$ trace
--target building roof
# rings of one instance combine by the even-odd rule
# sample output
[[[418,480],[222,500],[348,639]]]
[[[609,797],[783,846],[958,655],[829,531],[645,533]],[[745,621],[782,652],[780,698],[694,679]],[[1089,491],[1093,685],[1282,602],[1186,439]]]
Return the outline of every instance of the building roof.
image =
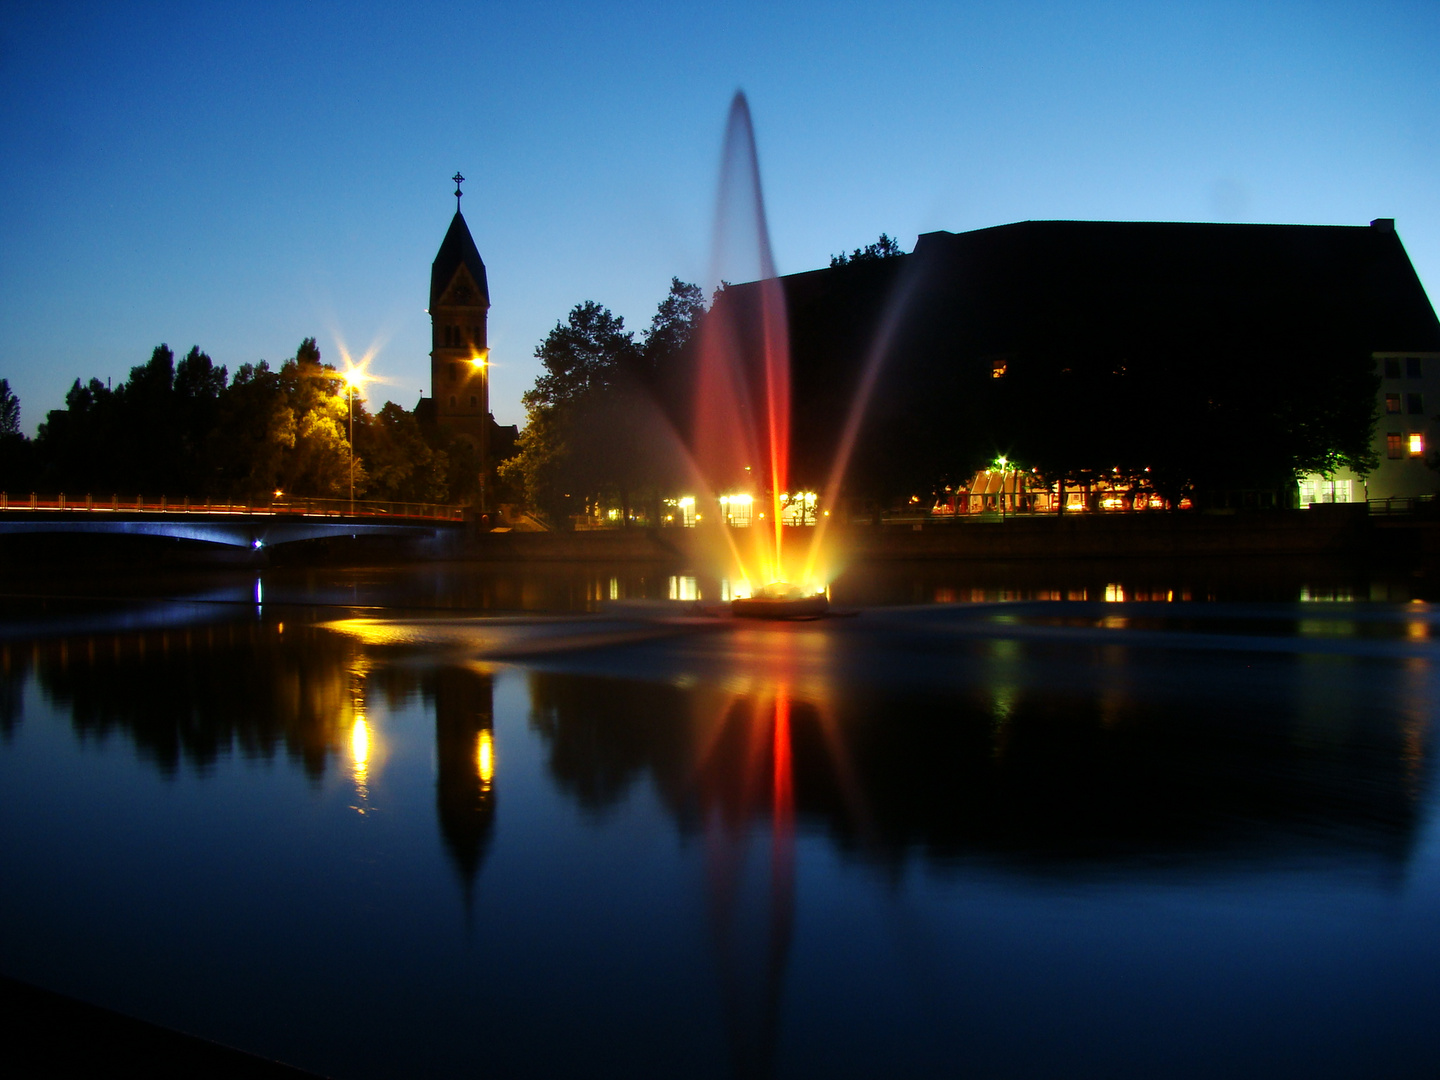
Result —
[[[1343,341],[1368,350],[1440,350],[1440,326],[1390,219],[1378,219],[1369,226],[1332,226],[1146,222],[1029,221],[958,234],[935,232],[919,236],[913,256],[929,287],[969,294],[997,337],[1045,338],[1048,345],[1087,339],[1110,347],[1152,345],[1178,338],[1209,343],[1222,339]]]
[[[430,307],[436,306],[460,266],[464,265],[476,282],[486,307],[490,305],[486,269],[462,214],[457,210],[433,263],[430,290]]]

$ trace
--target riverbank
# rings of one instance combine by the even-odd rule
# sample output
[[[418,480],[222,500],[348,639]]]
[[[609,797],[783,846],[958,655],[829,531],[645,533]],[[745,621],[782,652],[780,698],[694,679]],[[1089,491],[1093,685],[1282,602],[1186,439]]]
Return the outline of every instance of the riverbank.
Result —
[[[826,538],[842,561],[999,560],[1122,558],[1210,558],[1232,556],[1343,556],[1405,558],[1440,555],[1440,521],[1407,517],[1370,517],[1363,504],[1307,510],[1225,515],[1178,513],[1026,516],[980,521],[918,521],[899,524],[832,526]],[[465,557],[491,561],[692,561],[700,556],[703,534],[698,530],[670,528],[546,533],[478,533],[468,539]],[[814,530],[797,528],[786,530],[797,544],[807,544]]]

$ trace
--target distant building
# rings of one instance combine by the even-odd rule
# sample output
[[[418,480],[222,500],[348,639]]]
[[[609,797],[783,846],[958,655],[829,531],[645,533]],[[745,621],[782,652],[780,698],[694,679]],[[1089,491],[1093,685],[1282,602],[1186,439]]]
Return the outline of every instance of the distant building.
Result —
[[[1023,471],[1095,490],[1124,477],[1167,497],[1190,483],[1200,506],[1260,506],[1433,493],[1440,479],[1424,462],[1440,445],[1440,325],[1389,218],[1366,227],[1175,223],[1031,221],[957,234],[934,232],[920,236],[913,253],[783,277],[793,360],[792,484],[822,484],[874,342],[885,338],[884,360],[851,469],[852,489],[882,500],[960,487],[1001,454]],[[1337,439],[1350,453],[1361,447],[1372,408],[1379,411],[1372,444],[1380,463],[1365,481],[1345,470],[1295,483],[1294,461],[1314,460]],[[758,291],[741,285],[721,296],[742,317]]]
[[[486,268],[457,203],[457,209],[432,265],[428,313],[432,319],[431,398],[422,398],[415,411],[420,422],[447,430],[474,451],[483,483],[488,483],[495,463],[512,453],[518,433],[515,426],[496,426],[488,407],[489,350],[487,340],[487,325],[490,300]],[[481,487],[481,502],[485,502],[485,487]]]

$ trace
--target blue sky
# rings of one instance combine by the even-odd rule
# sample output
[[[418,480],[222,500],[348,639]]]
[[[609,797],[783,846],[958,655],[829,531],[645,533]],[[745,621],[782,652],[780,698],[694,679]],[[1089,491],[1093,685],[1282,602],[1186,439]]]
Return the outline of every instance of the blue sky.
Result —
[[[369,399],[413,405],[428,381],[428,269],[455,207],[448,176],[466,175],[464,210],[490,275],[493,412],[501,423],[524,422],[519,397],[535,381],[534,347],[576,302],[597,300],[643,329],[673,276],[704,282],[724,120],[732,93],[746,90],[754,117],[776,261],[781,273],[809,270],[888,231],[909,251],[920,231],[973,229],[1023,219],[1201,220],[1351,224],[1392,216],[1423,282],[1440,288],[1440,4],[700,3],[24,4],[0,7],[0,373],[21,397],[24,427],[31,432],[77,376],[121,379],[162,340],[180,352],[197,343],[224,365],[291,356],[302,337],[315,335],[327,360],[379,344]]]

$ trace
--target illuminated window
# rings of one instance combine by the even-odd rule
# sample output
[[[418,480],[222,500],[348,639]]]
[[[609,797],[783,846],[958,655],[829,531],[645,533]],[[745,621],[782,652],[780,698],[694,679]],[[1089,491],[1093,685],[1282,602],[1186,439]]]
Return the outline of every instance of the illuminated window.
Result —
[[[1403,443],[1401,434],[1397,432],[1391,432],[1386,435],[1387,458],[1392,459],[1399,459],[1403,457]]]
[[[1401,374],[1400,362],[1398,358],[1391,358],[1384,361],[1384,374],[1386,378],[1399,378]]]
[[[1424,453],[1424,435],[1421,433],[1410,433],[1408,437],[1408,452],[1411,457],[1423,457]]]
[[[1406,394],[1406,408],[1408,413],[1414,415],[1423,414],[1422,394],[1413,392]]]
[[[1007,360],[1002,357],[992,359],[992,368],[991,372],[992,378],[1001,378],[1005,376],[1007,372],[1008,364]]]
[[[1387,393],[1385,396],[1385,412],[1388,414],[1398,414],[1402,412],[1401,394],[1395,393]]]
[[[1418,357],[1411,357],[1406,359],[1406,374],[1407,378],[1415,378],[1417,379],[1422,377],[1422,360]]]

